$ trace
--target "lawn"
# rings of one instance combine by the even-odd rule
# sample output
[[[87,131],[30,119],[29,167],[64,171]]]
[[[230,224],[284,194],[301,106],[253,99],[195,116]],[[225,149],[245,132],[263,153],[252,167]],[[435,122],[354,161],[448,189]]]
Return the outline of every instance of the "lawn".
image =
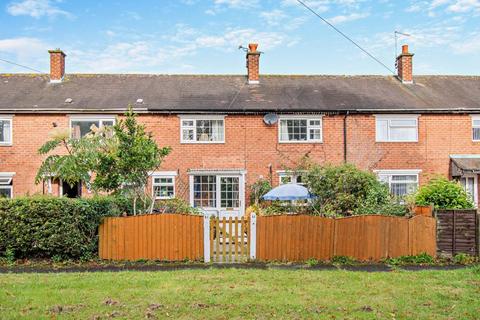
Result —
[[[298,319],[302,318],[351,319],[477,319],[480,313],[480,269],[478,268],[447,271],[402,271],[371,273],[346,271],[292,270],[271,269],[267,270],[217,269],[155,272],[138,272],[134,271],[118,272],[37,274],[0,274],[0,319],[106,319],[110,318],[127,319],[162,319],[166,318],[181,319],[254,319]]]

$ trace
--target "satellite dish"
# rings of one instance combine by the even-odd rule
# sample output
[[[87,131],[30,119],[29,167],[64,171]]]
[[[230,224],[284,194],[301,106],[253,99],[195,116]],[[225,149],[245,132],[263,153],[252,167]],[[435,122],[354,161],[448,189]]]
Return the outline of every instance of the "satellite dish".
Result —
[[[271,125],[275,124],[278,120],[278,115],[273,113],[269,113],[264,116],[263,120],[266,125]]]

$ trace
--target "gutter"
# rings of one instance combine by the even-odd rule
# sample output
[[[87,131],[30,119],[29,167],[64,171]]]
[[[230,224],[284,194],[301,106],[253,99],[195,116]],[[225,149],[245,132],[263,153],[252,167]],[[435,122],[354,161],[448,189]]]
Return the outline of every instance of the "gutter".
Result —
[[[463,114],[467,113],[474,114],[480,114],[480,108],[453,108],[431,109],[354,109],[332,110],[323,110],[307,109],[288,110],[262,109],[249,111],[247,110],[210,110],[178,109],[162,109],[140,108],[132,108],[136,113],[149,114],[221,114],[262,115],[268,113],[286,114],[327,115],[341,115],[364,114],[441,114]],[[49,108],[41,109],[37,108],[5,109],[0,109],[0,113],[32,113],[36,114],[49,113],[82,113],[89,114],[98,113],[115,114],[127,112],[128,108],[108,108],[88,109],[66,108]]]

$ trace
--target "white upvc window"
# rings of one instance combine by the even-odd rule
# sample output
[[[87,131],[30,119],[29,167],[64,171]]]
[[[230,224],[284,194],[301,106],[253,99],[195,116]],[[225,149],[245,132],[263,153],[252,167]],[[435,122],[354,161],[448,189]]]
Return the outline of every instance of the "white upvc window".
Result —
[[[418,142],[418,115],[376,115],[376,142]]]
[[[153,174],[152,177],[153,181],[152,182],[152,191],[154,199],[171,199],[175,197],[175,176],[178,174],[175,172],[159,172]]]
[[[12,116],[1,116],[0,114],[0,146],[8,146],[12,145],[13,127],[13,121]]]
[[[376,172],[378,176],[379,180],[385,183],[389,186],[390,192],[393,196],[399,197],[403,197],[409,194],[413,193],[418,189],[419,179],[419,174],[422,170],[378,170],[374,172]]]
[[[480,115],[474,115],[476,116],[472,116],[472,140],[478,142],[480,141]]]
[[[302,171],[293,172],[291,171],[277,171],[277,173],[279,177],[279,183],[280,185],[284,184],[293,183],[304,185],[304,183],[302,179]]]
[[[115,116],[87,116],[82,115],[78,116],[72,116],[70,119],[70,124],[71,134],[73,138],[80,138],[91,132],[95,128],[101,128],[107,126],[112,126],[115,124],[116,120]]]
[[[16,174],[12,172],[0,172],[0,198],[13,198],[13,185],[12,187],[13,176]]]
[[[199,115],[195,116],[180,116],[180,129],[181,143],[225,143],[225,116],[209,115],[202,116]]]
[[[467,194],[470,199],[477,207],[478,203],[478,179],[476,174],[468,174],[466,175],[465,175],[460,178],[460,182]]]
[[[322,133],[322,116],[283,116],[279,118],[278,134],[280,143],[321,143],[323,138]]]

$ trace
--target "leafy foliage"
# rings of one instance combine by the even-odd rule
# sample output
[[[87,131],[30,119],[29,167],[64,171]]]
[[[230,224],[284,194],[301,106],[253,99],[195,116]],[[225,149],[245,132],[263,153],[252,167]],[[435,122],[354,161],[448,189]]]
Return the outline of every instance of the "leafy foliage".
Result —
[[[264,179],[260,179],[253,183],[250,187],[250,201],[253,206],[253,204],[258,205],[261,201],[263,196],[267,193],[272,189],[272,186],[268,180]]]
[[[416,265],[420,264],[421,265],[427,264],[428,265],[433,264],[435,263],[435,259],[431,256],[426,253],[422,253],[417,255],[411,256],[403,256],[395,258],[389,258],[382,261],[385,263],[393,266],[400,265]]]
[[[461,185],[457,182],[448,180],[442,177],[438,177],[429,181],[429,183],[419,188],[414,197],[415,205],[429,205],[433,204],[436,209],[467,209],[474,208],[474,205]]]
[[[189,203],[182,199],[178,198],[168,199],[164,200],[156,201],[154,207],[154,212],[163,213],[179,213],[197,215],[202,215],[202,211],[197,208],[192,207]]]
[[[5,255],[8,259],[17,258],[49,258],[56,257],[56,259],[82,259],[94,257],[97,251],[98,243],[98,237],[97,230],[102,218],[108,216],[118,216],[130,209],[129,204],[125,199],[118,197],[97,197],[90,199],[76,199],[45,197],[32,197],[28,198],[4,199],[0,200],[0,255]]]
[[[388,186],[380,182],[374,174],[366,171],[363,171],[350,164],[338,166],[323,166],[313,165],[305,174],[305,181],[311,192],[317,196],[314,205],[317,211],[328,216],[338,216],[366,214],[376,214],[405,215],[407,212],[407,208],[401,204],[389,194]]]
[[[132,198],[134,211],[138,210],[138,199],[144,212],[149,208],[151,212],[153,202],[145,192],[145,187],[147,183],[150,171],[155,171],[172,149],[168,147],[160,148],[150,134],[145,131],[145,127],[137,122],[136,115],[130,107],[125,115],[125,119],[119,120],[113,127],[93,128],[92,132],[80,138],[71,138],[69,132],[63,133],[56,132],[50,141],[46,142],[39,150],[40,154],[50,154],[41,165],[36,177],[36,183],[41,182],[44,178],[53,176],[61,179],[71,185],[81,181],[86,182],[95,193],[104,192],[124,195]],[[60,154],[52,154],[60,145],[67,151]]]

